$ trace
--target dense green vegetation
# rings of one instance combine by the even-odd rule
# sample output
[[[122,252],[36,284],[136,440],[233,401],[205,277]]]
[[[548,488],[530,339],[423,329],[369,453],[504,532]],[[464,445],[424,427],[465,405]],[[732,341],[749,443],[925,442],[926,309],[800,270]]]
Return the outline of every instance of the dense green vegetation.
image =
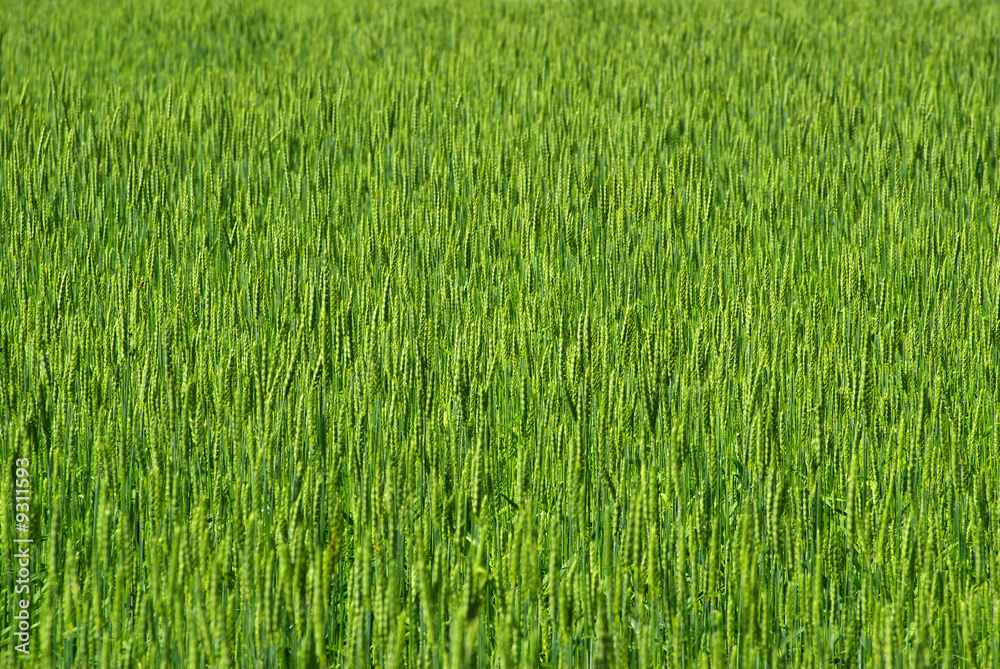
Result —
[[[0,12],[0,448],[7,471],[2,479],[0,663],[52,666],[647,667],[1000,667],[1000,477],[997,411],[1000,400],[1000,5],[982,2],[727,3],[434,2],[261,4],[163,2],[3,3]],[[32,638],[29,658],[14,651],[14,458],[31,458]]]

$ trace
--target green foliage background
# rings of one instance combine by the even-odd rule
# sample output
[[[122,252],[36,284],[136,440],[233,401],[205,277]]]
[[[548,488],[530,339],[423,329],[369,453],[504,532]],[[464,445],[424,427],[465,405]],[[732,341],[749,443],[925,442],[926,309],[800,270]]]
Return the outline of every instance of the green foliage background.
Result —
[[[224,3],[222,2],[2,3],[0,16],[0,456],[32,458],[33,666],[751,667],[1000,666],[1000,480],[997,421],[1000,359],[1000,5],[984,2],[846,2],[842,3],[588,2]],[[0,581],[13,593],[13,469],[1,478]],[[13,594],[0,597],[0,653],[14,663]]]

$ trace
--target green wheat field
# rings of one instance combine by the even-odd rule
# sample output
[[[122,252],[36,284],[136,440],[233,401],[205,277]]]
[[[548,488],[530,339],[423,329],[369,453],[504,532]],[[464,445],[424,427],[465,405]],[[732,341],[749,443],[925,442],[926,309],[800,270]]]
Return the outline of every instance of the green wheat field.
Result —
[[[970,1],[725,2],[720,0],[260,2],[121,0],[15,2],[0,3],[0,666],[43,667],[589,668],[1000,667],[1000,3]]]

